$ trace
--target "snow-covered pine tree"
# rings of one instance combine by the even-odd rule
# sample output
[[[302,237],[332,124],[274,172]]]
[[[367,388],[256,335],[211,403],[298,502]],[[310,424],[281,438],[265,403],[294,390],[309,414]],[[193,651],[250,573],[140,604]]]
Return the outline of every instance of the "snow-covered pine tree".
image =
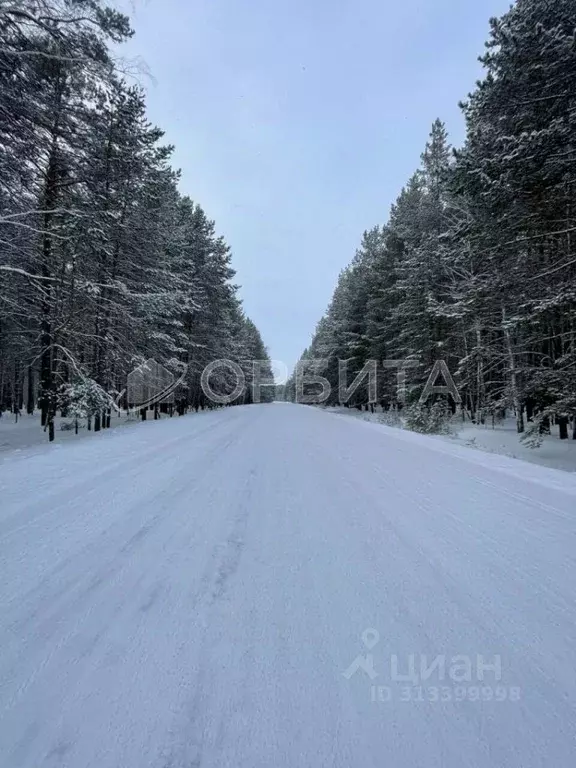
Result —
[[[202,209],[178,192],[179,175],[169,166],[172,148],[161,145],[162,131],[147,123],[143,92],[122,82],[107,48],[109,42],[119,43],[131,34],[128,19],[99,0],[23,0],[0,6],[0,364],[0,412],[7,407],[18,412],[25,398],[30,413],[38,404],[51,440],[56,409],[85,414],[85,382],[105,396],[89,400],[103,407],[90,415],[96,429],[110,424],[110,399],[125,387],[127,373],[150,356],[176,374],[188,370],[188,379],[180,394],[180,411],[208,404],[200,386],[200,375],[206,363],[218,358],[245,360],[253,353],[267,359],[257,332],[247,324],[233,279],[230,250]]]

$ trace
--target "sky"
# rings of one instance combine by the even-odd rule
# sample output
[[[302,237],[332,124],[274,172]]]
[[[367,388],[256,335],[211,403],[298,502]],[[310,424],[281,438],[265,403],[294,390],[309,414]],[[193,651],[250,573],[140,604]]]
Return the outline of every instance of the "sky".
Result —
[[[476,57],[483,52],[491,16],[499,16],[509,8],[509,0],[200,0],[117,0],[116,4],[129,12],[136,35],[121,51],[129,59],[139,59],[149,73],[138,76],[147,93],[149,118],[166,131],[166,141],[175,145],[174,165],[182,170],[181,190],[202,206],[231,247],[245,311],[257,325],[273,359],[292,367],[307,344],[330,300],[340,271],[350,262],[365,230],[386,222],[391,205],[417,166],[434,118],[444,119],[456,147],[464,140],[464,123],[457,103],[468,95],[482,71]]]

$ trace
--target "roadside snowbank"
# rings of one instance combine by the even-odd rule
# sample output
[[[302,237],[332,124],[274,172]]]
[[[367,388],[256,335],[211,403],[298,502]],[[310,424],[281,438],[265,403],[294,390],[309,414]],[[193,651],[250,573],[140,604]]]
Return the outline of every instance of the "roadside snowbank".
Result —
[[[492,426],[476,426],[469,424],[462,425],[456,422],[452,424],[453,433],[449,435],[422,435],[397,427],[381,423],[386,414],[363,412],[351,408],[322,408],[322,410],[335,415],[353,417],[379,429],[392,430],[396,436],[410,440],[423,441],[428,444],[438,444],[438,450],[443,450],[439,447],[444,444],[450,454],[455,450],[457,455],[464,456],[470,448],[502,457],[500,464],[516,476],[529,478],[534,476],[534,465],[576,474],[576,441],[571,439],[562,441],[558,437],[557,428],[553,427],[551,436],[545,436],[541,448],[531,448],[520,442],[513,419],[508,419],[492,428]],[[565,475],[559,475],[558,482],[559,487],[565,487],[566,481]],[[519,461],[528,462],[531,466],[523,468]],[[574,481],[576,486],[576,475]]]

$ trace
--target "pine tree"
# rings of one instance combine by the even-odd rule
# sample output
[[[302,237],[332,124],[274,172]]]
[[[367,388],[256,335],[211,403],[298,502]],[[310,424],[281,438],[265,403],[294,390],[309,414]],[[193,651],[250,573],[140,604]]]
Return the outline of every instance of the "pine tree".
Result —
[[[452,154],[443,123],[435,121],[418,169],[401,193],[385,226],[371,230],[351,265],[343,271],[331,303],[303,358],[329,357],[328,377],[334,391],[337,377],[337,357],[352,359],[356,371],[367,358],[412,363],[410,397],[416,399],[436,360],[446,360],[463,395],[463,414],[480,423],[509,409],[515,412],[518,432],[525,430],[525,416],[543,433],[554,419],[564,439],[572,419],[576,438],[576,310],[575,201],[576,115],[573,84],[576,74],[576,10],[571,0],[519,0],[502,18],[490,20],[491,33],[483,63],[486,75],[463,106],[468,131],[464,147]],[[383,384],[378,394],[383,405],[394,404],[393,383]],[[294,391],[294,378],[290,379],[288,391]]]
[[[179,411],[212,405],[201,388],[201,373],[207,363],[217,358],[240,360],[248,372],[251,354],[269,360],[257,329],[244,317],[232,268],[230,250],[200,206],[178,193],[179,174],[170,167],[172,148],[162,144],[162,131],[148,123],[142,91],[126,85],[116,71],[108,46],[122,41],[132,33],[127,18],[98,0],[25,0],[0,6],[0,396],[0,413],[6,406],[18,413],[25,396],[30,413],[39,404],[44,425],[53,440],[55,410],[92,420],[96,430],[110,425],[111,406],[126,386],[126,378],[132,369],[151,357],[179,378],[187,372],[178,396]],[[231,383],[231,375],[222,375],[224,385]]]

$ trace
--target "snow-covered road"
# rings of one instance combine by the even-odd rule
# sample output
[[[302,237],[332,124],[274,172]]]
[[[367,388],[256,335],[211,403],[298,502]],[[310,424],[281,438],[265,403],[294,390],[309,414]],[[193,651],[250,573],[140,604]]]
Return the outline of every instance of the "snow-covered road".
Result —
[[[135,427],[4,459],[0,466],[0,767],[5,768],[464,768],[572,768],[576,763],[576,484],[574,477],[299,406],[278,404],[234,408]]]

